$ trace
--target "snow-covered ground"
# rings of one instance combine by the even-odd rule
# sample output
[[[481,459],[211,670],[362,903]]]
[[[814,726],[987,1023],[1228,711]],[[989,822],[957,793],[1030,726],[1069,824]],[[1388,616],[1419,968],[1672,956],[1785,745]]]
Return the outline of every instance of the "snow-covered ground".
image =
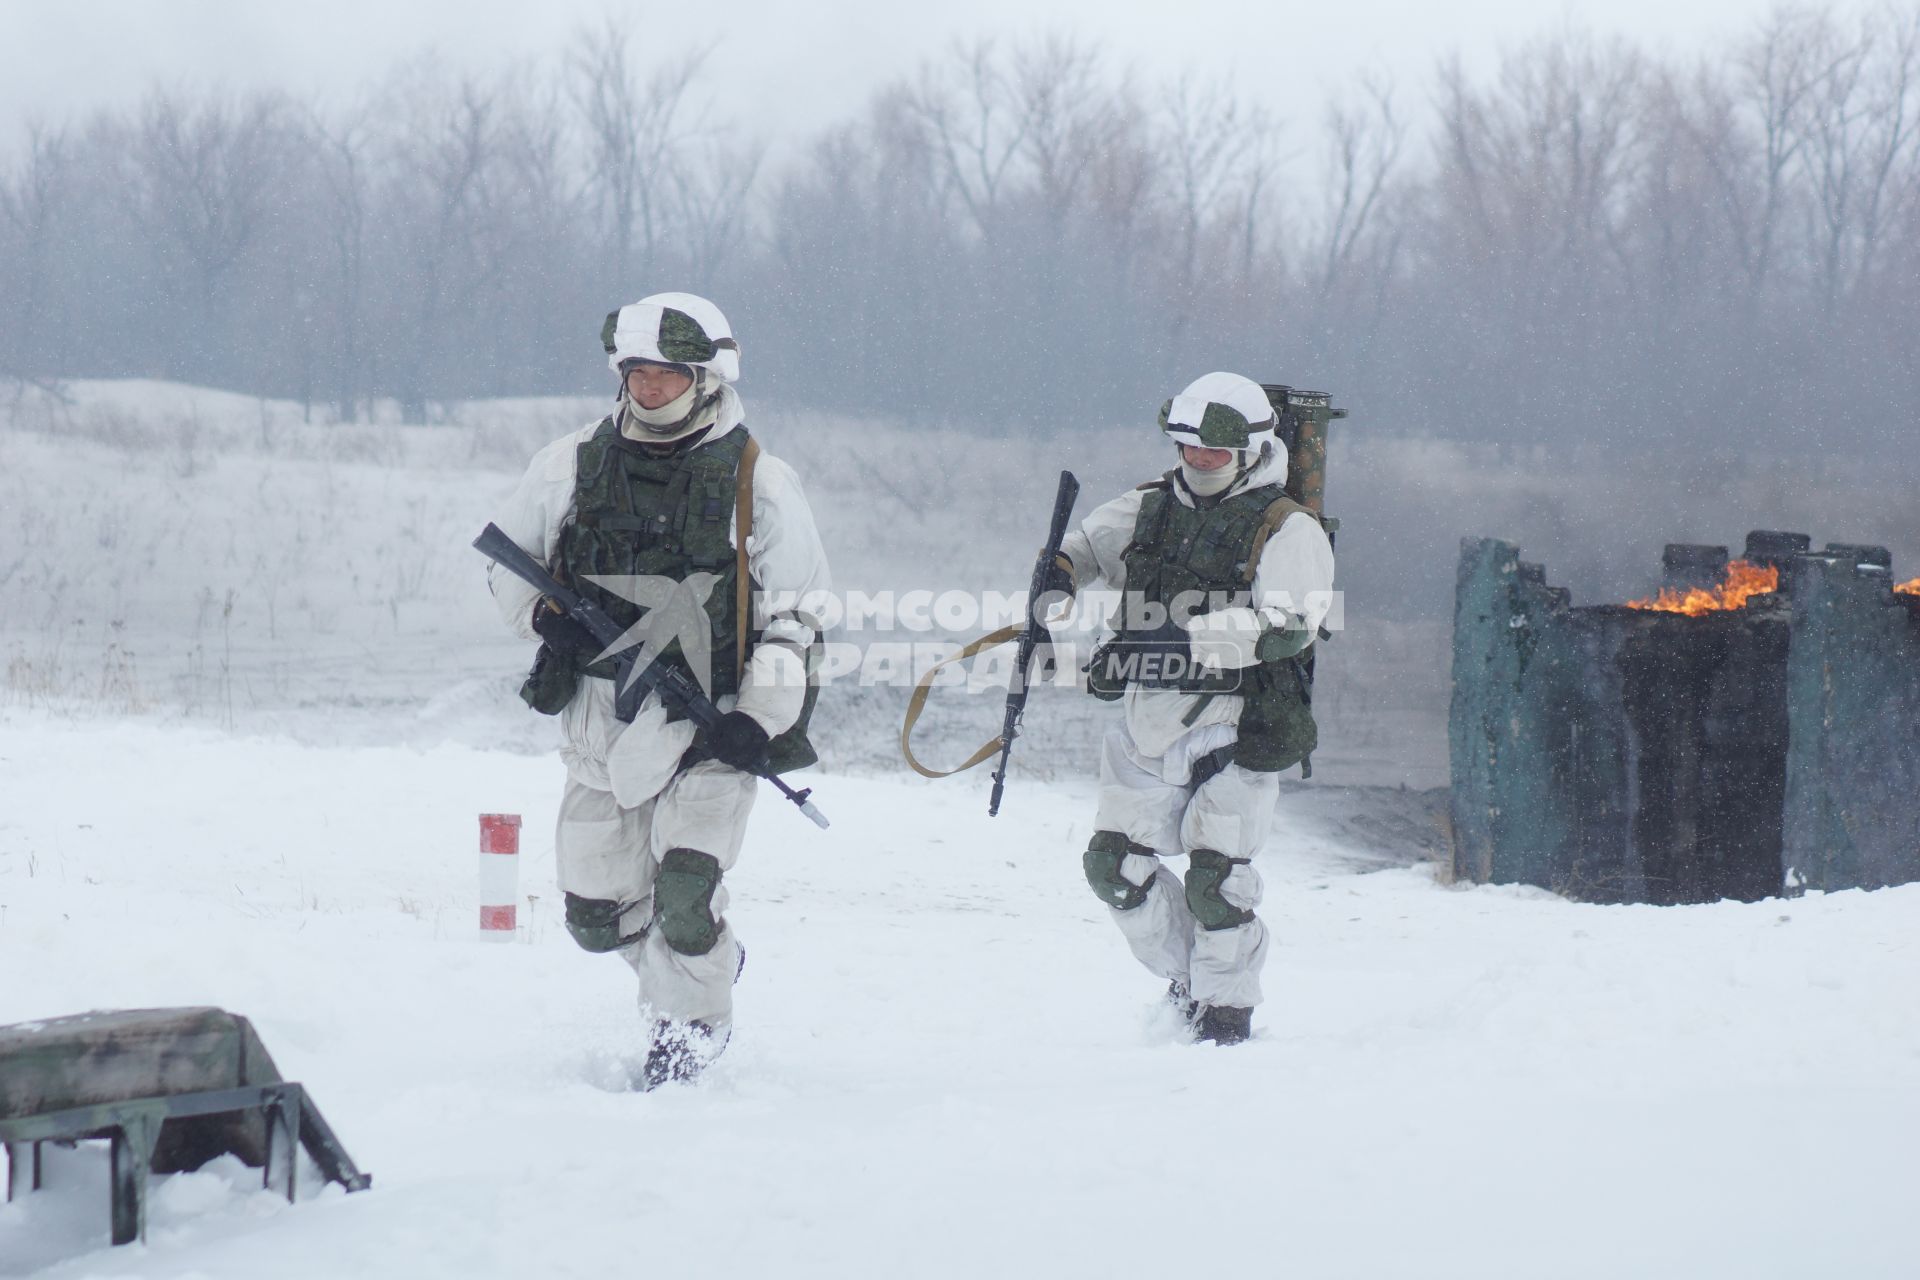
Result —
[[[364,1196],[317,1190],[289,1208],[230,1162],[160,1184],[147,1246],[108,1250],[104,1152],[65,1152],[48,1190],[0,1209],[0,1274],[277,1277],[936,1276],[1911,1276],[1919,1252],[1920,888],[1671,909],[1580,906],[1531,890],[1448,887],[1436,877],[1445,768],[1446,623],[1395,596],[1444,598],[1460,533],[1515,534],[1553,566],[1617,562],[1623,515],[1639,539],[1733,537],[1793,503],[1889,512],[1885,535],[1904,564],[1920,530],[1840,459],[1775,493],[1758,465],[1682,504],[1687,476],[1632,472],[1650,496],[1630,510],[1604,467],[1559,480],[1432,441],[1336,440],[1349,631],[1322,658],[1315,781],[1286,784],[1278,833],[1261,860],[1276,943],[1254,1043],[1229,1051],[1183,1045],[1079,873],[1092,811],[1092,743],[1113,709],[1056,689],[1035,693],[1003,816],[984,817],[984,772],[931,784],[902,773],[895,744],[902,691],[834,686],[821,701],[823,834],[767,795],[729,888],[749,957],[734,1045],[703,1084],[640,1097],[617,1089],[639,1045],[628,970],[565,937],[553,888],[554,728],[513,699],[527,647],[502,635],[468,543],[537,445],[601,410],[601,402],[498,401],[439,407],[434,426],[305,424],[297,406],[157,383],[92,383],[0,402],[0,1024],[99,1008],[216,1004],[251,1016],[283,1070],[306,1083],[375,1187]],[[1091,429],[1039,441],[758,412],[755,430],[800,465],[843,588],[1019,588],[1057,468],[1074,465],[1090,501],[1136,479],[1154,455]],[[522,930],[516,946],[476,941],[476,814],[523,813]],[[915,739],[933,761],[952,760],[997,728],[996,698],[940,694]]]
[[[73,382],[64,401],[30,389],[10,405],[0,384],[0,702],[97,714],[137,712],[324,743],[452,741],[545,750],[549,727],[493,695],[517,682],[532,654],[500,625],[470,542],[508,494],[535,448],[606,411],[602,399],[494,400],[439,406],[434,426],[305,424],[298,405],[171,383]],[[1090,431],[1039,442],[755,409],[755,433],[800,468],[842,592],[1024,590],[1060,466],[1073,465],[1085,484],[1083,510],[1154,472],[1165,460],[1149,438],[1121,451]],[[1327,781],[1434,787],[1445,783],[1445,624],[1385,617],[1379,597],[1352,606],[1356,625],[1322,665],[1317,697],[1327,745],[1315,765]],[[841,681],[821,701],[819,743],[830,769],[897,770],[897,734],[907,690]],[[1068,694],[1041,696],[1029,721],[1021,767],[1079,777],[1095,769],[1098,703]],[[994,700],[939,697],[919,734],[929,760],[958,759],[999,727]],[[985,626],[959,634],[842,632],[842,641],[969,639]]]
[[[233,1163],[161,1183],[146,1246],[106,1249],[104,1156],[73,1152],[47,1190],[0,1209],[0,1274],[277,1277],[778,1276],[1910,1276],[1920,1231],[1911,1212],[1920,1135],[1920,888],[1689,908],[1581,907],[1533,890],[1445,887],[1419,853],[1431,796],[1294,786],[1263,864],[1276,945],[1253,1043],[1230,1051],[1181,1044],[1078,871],[1093,799],[1085,783],[1022,784],[989,821],[979,781],[823,776],[814,781],[835,827],[824,834],[764,797],[733,885],[733,918],[749,948],[735,1043],[704,1084],[640,1096],[614,1090],[639,1037],[625,966],[575,950],[554,910],[550,832],[561,776],[554,760],[465,748],[316,747],[150,723],[76,722],[14,709],[0,720],[0,1023],[98,1008],[214,1004],[249,1015],[287,1075],[305,1082],[375,1186],[364,1195],[325,1190],[289,1208]],[[524,813],[524,923],[518,946],[477,942],[474,855],[480,811]]]

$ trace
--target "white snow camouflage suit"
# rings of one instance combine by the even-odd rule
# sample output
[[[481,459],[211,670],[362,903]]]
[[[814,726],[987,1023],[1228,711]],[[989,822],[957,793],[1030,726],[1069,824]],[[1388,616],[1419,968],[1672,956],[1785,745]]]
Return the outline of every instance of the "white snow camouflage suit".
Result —
[[[1235,861],[1218,890],[1229,906],[1251,914],[1262,900],[1262,880],[1250,863],[1268,839],[1278,795],[1279,773],[1249,770],[1233,762],[1189,791],[1195,763],[1234,741],[1244,699],[1233,695],[1213,697],[1195,714],[1201,694],[1128,685],[1123,698],[1124,721],[1104,737],[1096,830],[1119,833],[1153,853],[1129,852],[1120,862],[1119,875],[1146,892],[1138,907],[1108,908],[1136,958],[1155,975],[1182,984],[1200,1005],[1252,1007],[1262,1000],[1260,977],[1270,935],[1257,916],[1229,928],[1199,929],[1180,877],[1161,864],[1160,857],[1210,849]],[[1316,629],[1329,613],[1334,571],[1333,551],[1325,531],[1310,514],[1290,514],[1264,546],[1252,585],[1252,607],[1274,625],[1286,622],[1282,606]],[[1093,510],[1063,542],[1078,592],[1098,581],[1114,591],[1126,589],[1123,555],[1133,536],[1144,493],[1136,489]],[[1207,651],[1206,635],[1227,635],[1226,649],[1238,647],[1230,633],[1255,621],[1246,608],[1197,617],[1192,628],[1194,654]],[[1287,456],[1282,450],[1238,480],[1224,496],[1285,482]],[[1172,498],[1192,508],[1191,494],[1176,481]]]
[[[561,714],[567,780],[555,838],[559,887],[569,895],[624,904],[618,918],[619,937],[643,935],[620,950],[638,976],[641,1014],[674,1022],[704,1021],[723,1037],[731,1021],[732,987],[741,951],[725,918],[726,888],[715,890],[710,910],[721,932],[711,949],[695,956],[674,950],[653,922],[653,892],[661,860],[672,849],[692,849],[711,856],[725,874],[739,857],[749,810],[763,782],[711,759],[680,768],[696,727],[686,719],[671,722],[650,693],[629,725],[616,718],[614,682],[586,675]],[[829,570],[810,508],[792,468],[763,450],[753,476],[752,531],[747,537],[748,566],[756,587],[752,608],[761,637],[749,653],[739,694],[715,698],[721,711],[744,710],[772,737],[791,727],[800,716],[806,691],[804,653],[817,636],[818,619],[806,606],[830,590]],[[595,422],[537,452],[496,523],[517,544],[547,565],[555,565],[563,531],[573,517],[578,447],[600,427]],[[490,566],[490,584],[503,620],[524,640],[539,640],[530,623],[538,592],[497,566]],[[741,401],[731,386],[725,386],[714,423],[695,450],[716,442],[744,420]],[[767,613],[768,601],[784,606],[781,613]]]

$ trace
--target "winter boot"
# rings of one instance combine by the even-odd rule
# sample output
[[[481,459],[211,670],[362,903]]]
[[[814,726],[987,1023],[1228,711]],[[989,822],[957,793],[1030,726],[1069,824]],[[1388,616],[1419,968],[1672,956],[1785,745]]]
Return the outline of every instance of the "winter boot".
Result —
[[[724,1032],[717,1036],[711,1026],[699,1020],[682,1023],[661,1020],[654,1024],[651,1047],[634,1083],[638,1091],[651,1091],[671,1081],[692,1082],[725,1048],[729,1035]]]
[[[1185,984],[1176,979],[1170,981],[1165,998],[1169,1006],[1173,1008],[1185,1025],[1192,1026],[1199,1015],[1199,1004],[1191,996]]]
[[[1198,1041],[1223,1046],[1239,1044],[1251,1036],[1251,1008],[1228,1006],[1207,1006],[1201,1011],[1196,1028]]]

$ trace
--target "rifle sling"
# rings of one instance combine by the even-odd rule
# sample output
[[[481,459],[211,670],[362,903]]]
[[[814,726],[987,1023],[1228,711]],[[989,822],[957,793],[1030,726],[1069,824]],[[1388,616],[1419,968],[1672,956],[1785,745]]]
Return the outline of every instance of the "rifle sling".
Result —
[[[998,752],[1004,744],[1003,739],[997,735],[977,750],[961,765],[949,770],[934,770],[922,764],[914,755],[910,746],[910,735],[926,704],[932,680],[941,669],[950,664],[966,660],[984,650],[1018,638],[1024,629],[1021,624],[1013,624],[984,635],[968,644],[957,653],[933,665],[917,682],[909,701],[901,732],[901,750],[909,766],[926,778],[942,778],[975,767]]]
[[[746,654],[747,638],[752,625],[750,612],[750,582],[747,543],[752,531],[752,475],[760,451],[756,440],[749,437],[737,463],[735,506],[736,584],[736,684],[743,689],[746,683]]]

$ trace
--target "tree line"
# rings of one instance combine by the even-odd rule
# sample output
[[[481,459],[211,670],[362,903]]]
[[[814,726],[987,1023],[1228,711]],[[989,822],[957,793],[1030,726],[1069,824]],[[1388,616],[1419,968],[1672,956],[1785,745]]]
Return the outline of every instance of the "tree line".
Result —
[[[425,59],[397,67],[350,104],[155,88],[137,107],[32,127],[0,172],[0,379],[157,376],[306,401],[317,416],[357,421],[382,397],[419,419],[437,399],[611,390],[595,341],[604,312],[649,291],[681,287],[715,297],[741,333],[749,390],[782,403],[911,420],[1004,423],[1011,429],[1139,420],[1188,377],[1215,367],[1332,390],[1362,418],[1396,428],[1507,445],[1579,438],[1629,446],[1681,439],[1745,446],[1874,449],[1911,441],[1920,404],[1920,7],[1851,12],[1783,8],[1701,57],[1658,56],[1628,41],[1557,29],[1477,74],[1450,60],[1422,85],[1330,80],[1322,118],[1282,122],[1203,70],[1153,82],[1078,37],[964,44],[878,89],[860,113],[772,160],[752,127],[725,119],[699,47],[644,66],[614,25],[580,31],[562,56],[494,75],[459,74]]]

